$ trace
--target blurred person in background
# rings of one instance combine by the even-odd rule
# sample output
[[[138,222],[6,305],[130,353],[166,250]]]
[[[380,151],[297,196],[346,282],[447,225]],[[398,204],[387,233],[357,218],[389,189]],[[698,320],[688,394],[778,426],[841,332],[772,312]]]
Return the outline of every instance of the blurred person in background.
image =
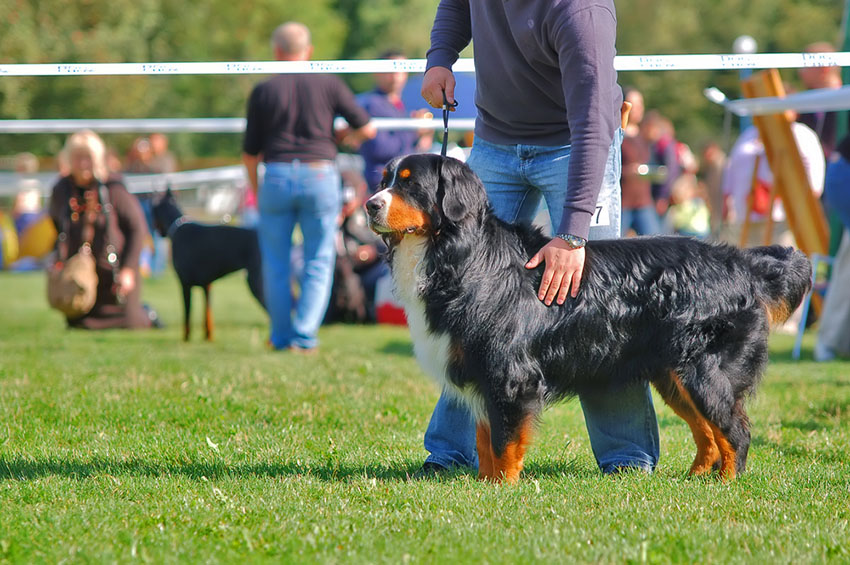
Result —
[[[335,258],[335,243],[341,209],[341,179],[335,160],[337,153],[333,124],[336,115],[344,117],[360,141],[374,137],[376,132],[367,112],[358,105],[351,90],[336,76],[317,74],[279,74],[259,84],[252,90],[248,103],[242,158],[250,185],[257,197],[259,216],[258,234],[262,256],[265,301],[271,321],[270,344],[273,349],[304,353],[315,353],[318,343],[317,332],[326,312],[331,291]],[[313,52],[309,28],[297,22],[288,22],[276,27],[271,39],[276,61],[308,61]],[[300,295],[294,305],[290,282],[291,273],[292,235],[297,224],[303,235],[304,269],[299,281]],[[261,186],[258,177],[258,164],[265,162],[265,175]]]
[[[726,223],[723,238],[738,244],[741,231],[750,209],[749,223],[758,229],[750,229],[747,245],[763,244],[763,227],[769,213],[779,225],[780,232],[775,240],[783,244],[794,244],[785,224],[785,212],[780,199],[776,198],[771,207],[770,195],[773,189],[774,177],[765,153],[765,149],[756,126],[750,126],[742,132],[731,149],[724,172],[722,190],[725,199]],[[813,193],[819,199],[824,186],[825,163],[822,146],[815,132],[804,124],[792,120],[796,116],[792,111],[789,115],[790,126]]]
[[[661,226],[653,199],[650,172],[653,142],[656,137],[655,121],[643,121],[643,96],[634,88],[625,88],[624,99],[632,103],[621,149],[622,157],[621,182],[622,198],[621,233],[626,235],[632,231],[637,235],[651,235],[661,232]]]
[[[724,201],[722,189],[723,173],[727,157],[718,143],[712,141],[706,144],[701,155],[698,175],[705,189],[705,197],[710,213],[710,231],[713,238],[718,238],[723,221],[723,213]]]
[[[840,219],[841,241],[835,258],[821,315],[814,354],[815,360],[820,362],[834,360],[837,356],[850,357],[850,136],[843,139],[836,149],[836,158],[827,167],[824,191],[824,200],[828,209]]]
[[[704,239],[710,235],[710,214],[704,193],[704,189],[694,173],[684,173],[673,183],[668,214],[669,222],[674,234]]]
[[[57,231],[66,235],[69,256],[77,251],[85,242],[89,242],[95,260],[98,279],[97,298],[91,311],[81,317],[67,320],[69,327],[92,329],[127,328],[131,329],[146,328],[159,324],[155,312],[143,307],[141,301],[141,279],[139,275],[139,257],[148,233],[145,218],[138,200],[128,192],[120,177],[110,173],[107,164],[107,150],[101,138],[93,131],[85,130],[70,135],[63,150],[69,173],[60,179],[53,188],[49,206],[49,212]],[[111,263],[108,256],[108,246],[113,247],[117,261]],[[108,202],[104,201],[103,185]]]
[[[623,89],[624,101],[630,103],[631,105],[626,126],[624,130],[625,137],[633,137],[638,135],[640,125],[644,118],[645,110],[644,98],[642,94],[637,88],[629,86]]]
[[[163,133],[152,133],[149,137],[149,142],[151,154],[149,165],[151,172],[158,173],[171,173],[177,171],[177,160],[175,156],[169,149],[169,140]]]
[[[149,139],[145,137],[138,137],[133,142],[127,153],[124,165],[124,171],[128,173],[135,173],[144,174],[152,172],[152,161],[153,155]]]
[[[835,152],[837,142],[836,138],[839,112],[829,111],[820,111],[811,113],[800,113],[796,120],[814,130],[820,140],[826,160],[830,160]],[[805,88],[810,90],[817,89],[837,89],[842,87],[841,71],[839,67],[833,66],[822,66],[818,67],[805,67],[798,69],[798,75]],[[831,43],[822,41],[809,44],[805,49],[805,53],[834,53],[835,49]]]
[[[364,160],[364,175],[370,194],[374,191],[380,182],[383,170],[387,162],[398,156],[427,151],[431,148],[433,141],[433,129],[426,129],[417,131],[384,129],[377,132],[374,138],[360,144],[359,152]],[[421,118],[433,116],[427,109],[420,109],[410,112],[404,106],[401,96],[408,79],[408,73],[399,71],[390,73],[377,73],[374,77],[376,87],[372,91],[358,96],[358,102],[372,117],[391,118]],[[380,59],[391,60],[405,60],[401,51],[391,50],[381,55]]]

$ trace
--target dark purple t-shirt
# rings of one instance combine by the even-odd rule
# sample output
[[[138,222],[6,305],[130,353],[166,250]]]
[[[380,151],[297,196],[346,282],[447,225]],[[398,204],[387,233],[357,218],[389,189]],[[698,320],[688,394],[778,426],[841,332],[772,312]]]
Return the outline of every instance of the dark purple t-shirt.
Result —
[[[369,121],[369,115],[357,104],[352,92],[341,80],[334,76],[313,74],[292,74],[288,75],[277,75],[254,87],[248,102],[246,132],[243,143],[243,151],[250,155],[263,155],[264,162],[290,162],[294,160],[310,161],[335,159],[337,152],[333,129],[333,122],[336,116],[342,116],[355,129],[362,127]]]
[[[431,47],[427,55],[427,68],[438,66],[450,68],[470,41],[474,43],[477,116],[475,134],[485,140],[502,145],[525,144],[550,146],[571,145],[565,206],[558,232],[586,237],[601,185],[609,149],[619,124],[622,95],[614,65],[616,30],[616,18],[613,0],[528,0],[518,1],[466,0],[440,0],[431,34]]]

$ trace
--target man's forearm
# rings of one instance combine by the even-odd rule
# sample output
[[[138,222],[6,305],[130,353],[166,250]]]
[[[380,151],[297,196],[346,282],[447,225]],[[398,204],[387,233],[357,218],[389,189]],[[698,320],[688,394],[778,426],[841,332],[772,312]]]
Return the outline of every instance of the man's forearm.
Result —
[[[459,54],[471,41],[471,28],[469,4],[467,0],[442,0],[438,6],[433,26],[430,34],[431,46],[427,53],[427,61],[426,70],[436,65],[451,69]]]
[[[258,167],[260,160],[260,155],[250,155],[246,153],[242,153],[242,160],[245,167],[248,180],[250,186],[255,195],[258,193]]]

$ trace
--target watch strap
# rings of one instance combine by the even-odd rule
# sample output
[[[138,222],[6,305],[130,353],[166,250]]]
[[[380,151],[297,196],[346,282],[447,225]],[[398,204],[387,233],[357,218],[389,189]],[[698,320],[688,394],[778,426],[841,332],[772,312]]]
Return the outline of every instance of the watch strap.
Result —
[[[576,249],[584,247],[587,243],[587,239],[577,236],[571,234],[567,234],[557,233],[556,237],[565,241],[571,248]]]

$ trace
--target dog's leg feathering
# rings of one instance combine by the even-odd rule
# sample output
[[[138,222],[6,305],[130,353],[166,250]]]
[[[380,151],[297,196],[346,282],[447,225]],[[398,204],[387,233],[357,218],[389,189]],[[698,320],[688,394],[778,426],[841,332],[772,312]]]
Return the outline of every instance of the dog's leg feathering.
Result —
[[[712,426],[696,407],[690,395],[682,384],[679,376],[674,373],[670,373],[669,380],[654,382],[656,389],[670,408],[687,423],[691,430],[697,449],[697,453],[690,469],[690,475],[703,475],[711,472],[716,464],[721,463],[721,451],[717,444]]]
[[[494,470],[493,454],[489,424],[485,422],[478,422],[476,439],[477,445],[479,468],[478,478],[481,480],[495,480],[496,476]]]
[[[523,468],[524,455],[532,437],[534,418],[530,416],[524,420],[514,432],[513,436],[499,453],[494,445],[492,449],[493,476],[489,478],[497,482],[516,483]]]

